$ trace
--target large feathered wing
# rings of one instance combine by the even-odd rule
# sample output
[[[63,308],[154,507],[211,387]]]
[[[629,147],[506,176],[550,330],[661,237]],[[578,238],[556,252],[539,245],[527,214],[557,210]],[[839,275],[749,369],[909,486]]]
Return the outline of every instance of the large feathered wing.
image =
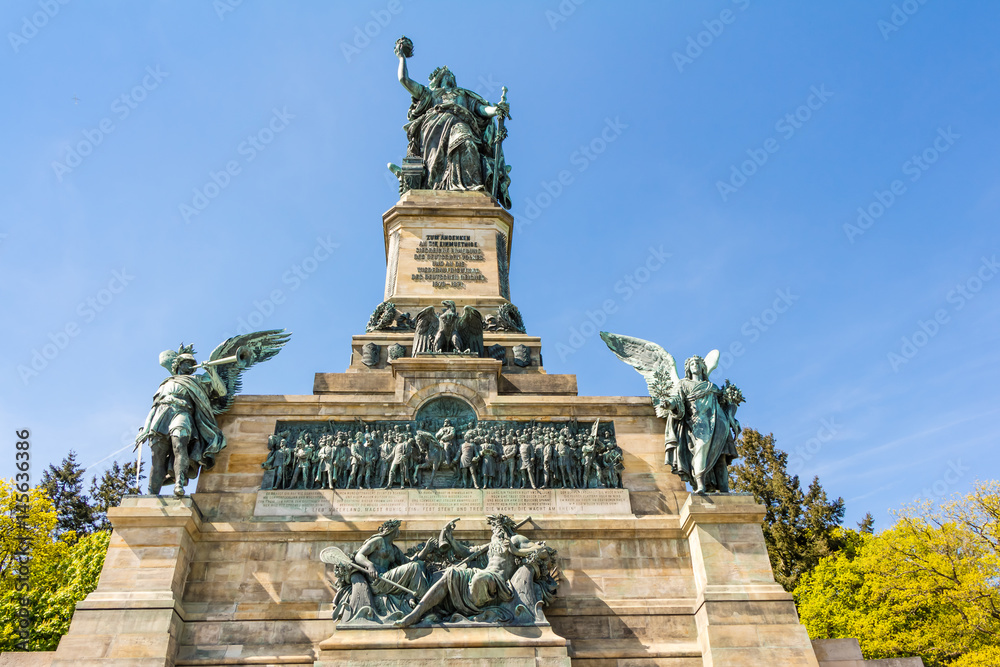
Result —
[[[457,324],[458,331],[462,340],[465,344],[468,351],[478,357],[485,357],[483,338],[483,316],[475,307],[467,306],[463,308],[463,313]]]
[[[717,368],[720,360],[720,353],[718,349],[714,349],[704,356],[706,367],[706,380],[710,376],[713,371]]]
[[[214,349],[208,361],[213,361],[239,355],[241,359],[228,363],[214,366],[215,371],[226,386],[227,392],[225,396],[212,399],[212,406],[215,414],[220,414],[229,410],[237,394],[242,390],[242,372],[256,364],[267,360],[275,356],[289,340],[291,334],[283,330],[268,330],[235,336],[228,339]]]
[[[600,332],[601,337],[618,358],[635,368],[644,378],[658,414],[660,413],[659,403],[676,390],[678,383],[678,373],[674,359],[671,354],[657,344],[645,340],[623,335],[606,332]]]
[[[430,351],[433,341],[438,329],[438,318],[433,305],[425,308],[418,313],[414,321],[415,327],[411,356],[415,356],[419,353]]]

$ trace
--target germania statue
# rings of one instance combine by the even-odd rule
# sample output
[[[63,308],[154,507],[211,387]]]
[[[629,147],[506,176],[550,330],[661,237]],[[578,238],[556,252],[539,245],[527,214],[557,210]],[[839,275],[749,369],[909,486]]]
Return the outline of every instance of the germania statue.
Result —
[[[196,478],[201,468],[211,468],[217,455],[226,445],[225,439],[216,421],[216,416],[227,411],[242,386],[241,374],[244,370],[277,354],[291,336],[282,330],[270,330],[232,337],[215,348],[207,362],[197,365],[193,346],[182,345],[176,350],[166,350],[160,354],[159,363],[172,374],[160,384],[153,398],[153,405],[136,439],[137,449],[148,439],[151,451],[151,466],[149,478],[149,493],[156,496],[165,484],[174,483],[174,495],[183,497],[185,484],[191,479]],[[205,368],[207,373],[194,375],[197,368]]]
[[[409,78],[406,60],[413,55],[413,44],[408,38],[402,37],[396,42],[395,53],[399,59],[398,78],[403,87],[412,95],[412,101],[404,128],[408,138],[407,157],[402,168],[390,163],[389,168],[400,180],[401,192],[410,189],[457,190],[484,191],[492,195],[502,207],[510,209],[508,168],[503,159],[502,142],[506,135],[504,120],[510,118],[505,87],[500,102],[494,105],[472,91],[457,86],[454,74],[446,67],[439,67],[430,74],[428,85],[423,85]]]
[[[630,336],[601,332],[601,336],[611,350],[623,361],[634,367],[645,379],[658,417],[666,419],[665,440],[665,463],[699,494],[711,492],[728,493],[728,465],[737,457],[736,442],[742,430],[735,416],[737,408],[744,400],[741,391],[727,380],[721,389],[708,378],[719,363],[719,351],[713,350],[704,357],[694,356],[686,360],[684,376],[680,378],[673,356],[657,344]]]

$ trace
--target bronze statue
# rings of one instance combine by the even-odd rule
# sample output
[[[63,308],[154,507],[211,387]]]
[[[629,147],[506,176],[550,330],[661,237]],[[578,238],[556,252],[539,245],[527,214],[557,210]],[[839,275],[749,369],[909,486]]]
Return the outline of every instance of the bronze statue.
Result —
[[[399,532],[400,521],[393,519],[383,523],[376,534],[364,542],[352,556],[335,547],[326,548],[320,555],[321,560],[336,566],[338,593],[334,601],[337,618],[347,622],[359,620],[376,621],[380,619],[395,620],[413,609],[411,600],[422,595],[429,587],[426,568],[422,558],[437,545],[428,540],[423,550],[412,556],[407,556],[393,543]]]
[[[542,542],[535,542],[515,532],[517,528],[512,520],[504,515],[491,515],[486,518],[492,533],[490,543],[472,548],[456,542],[452,536],[455,520],[448,524],[442,532],[441,542],[447,542],[455,554],[466,556],[459,564],[447,567],[421,597],[415,608],[392,625],[399,627],[408,627],[418,622],[433,610],[445,609],[463,617],[473,619],[484,613],[502,623],[515,624],[518,611],[523,609],[529,624],[543,620],[541,609],[555,593],[558,571],[555,561],[556,551]],[[485,554],[488,559],[483,567],[465,567],[464,562]],[[537,592],[543,593],[539,599]]]
[[[191,479],[196,478],[201,468],[211,468],[218,453],[226,446],[225,439],[216,421],[216,416],[227,411],[242,387],[241,374],[245,370],[276,355],[291,336],[283,330],[269,330],[232,337],[215,348],[207,362],[197,365],[193,346],[181,345],[177,351],[167,350],[160,354],[159,363],[172,374],[160,384],[153,398],[153,405],[142,428],[136,438],[136,447],[149,440],[152,462],[149,479],[149,493],[157,495],[164,484],[174,483],[174,495],[183,497],[185,484]],[[193,374],[197,368],[207,369],[205,374]]]
[[[412,101],[407,117],[409,122],[404,126],[408,139],[407,158],[402,168],[390,163],[389,168],[400,179],[401,192],[407,189],[460,190],[483,191],[491,194],[503,208],[510,208],[508,167],[503,159],[502,142],[506,135],[503,121],[510,117],[505,88],[499,102],[495,106],[472,91],[457,86],[454,74],[446,67],[439,67],[432,72],[426,87],[409,78],[406,59],[413,55],[413,43],[404,36],[396,42],[395,53],[399,59],[398,80],[411,95]],[[405,173],[413,162],[420,166],[415,178]],[[493,117],[498,119],[497,125],[492,122]]]
[[[620,359],[633,366],[646,380],[657,416],[666,419],[665,440],[665,463],[700,494],[711,492],[728,493],[728,466],[737,456],[735,442],[741,432],[741,427],[735,416],[738,405],[744,401],[741,391],[727,381],[722,389],[710,381],[709,376],[718,365],[719,351],[713,350],[705,358],[694,356],[685,361],[685,377],[679,377],[673,357],[660,346],[645,340],[601,331],[601,336],[608,346]]]
[[[534,488],[539,486],[567,488],[620,488],[621,455],[611,424],[579,423],[575,420],[542,427],[534,422],[504,421],[471,421],[457,424],[442,416],[433,419],[378,421],[279,422],[268,440],[268,452],[262,464],[261,490],[304,489],[374,489],[409,486],[427,488]]]
[[[438,316],[433,305],[426,307],[415,317],[416,326],[413,342],[412,356],[425,352],[446,353],[462,353],[480,357],[485,357],[483,342],[483,318],[478,310],[470,306],[464,307],[462,315],[458,315],[455,302],[451,300],[444,300],[445,310]]]

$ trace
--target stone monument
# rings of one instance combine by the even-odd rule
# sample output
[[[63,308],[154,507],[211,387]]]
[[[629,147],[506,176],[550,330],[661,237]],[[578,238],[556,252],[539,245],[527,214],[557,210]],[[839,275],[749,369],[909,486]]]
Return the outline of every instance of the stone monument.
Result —
[[[412,97],[406,162],[398,171],[402,195],[382,217],[387,280],[366,326],[361,315],[345,372],[316,372],[309,395],[240,395],[216,419],[225,447],[216,447],[191,496],[132,496],[108,513],[115,529],[97,589],[77,605],[70,630],[54,653],[17,664],[173,666],[260,665],[573,665],[819,665],[790,595],[774,582],[760,526],[765,510],[748,495],[725,493],[725,470],[738,428],[734,413],[743,396],[707,381],[711,359],[692,358],[681,378],[661,347],[607,334],[612,350],[649,377],[655,403],[646,397],[579,396],[575,375],[549,374],[544,370],[541,339],[529,334],[508,286],[513,228],[501,145],[510,108],[459,89],[447,68],[436,69],[425,87],[410,80],[405,65],[414,48],[404,37],[397,45],[400,80]]]

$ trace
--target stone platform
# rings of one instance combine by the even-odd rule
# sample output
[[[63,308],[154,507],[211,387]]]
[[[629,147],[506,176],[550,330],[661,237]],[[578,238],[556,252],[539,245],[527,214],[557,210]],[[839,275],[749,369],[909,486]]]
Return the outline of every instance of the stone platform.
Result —
[[[789,594],[774,581],[760,525],[765,510],[747,495],[692,496],[663,463],[664,421],[655,416],[649,397],[578,397],[576,376],[546,374],[541,362],[541,338],[510,332],[486,332],[485,345],[503,345],[509,361],[454,355],[387,358],[385,347],[398,342],[410,355],[406,332],[379,331],[353,337],[351,366],[343,373],[316,372],[311,395],[240,396],[219,422],[227,442],[211,470],[203,470],[192,498],[132,496],[108,513],[115,530],[97,589],[77,606],[71,626],[55,654],[39,657],[55,666],[387,665],[464,664],[619,666],[818,666],[818,661]],[[461,403],[463,418],[489,424],[609,424],[622,455],[621,488],[553,489],[261,490],[269,438],[282,424],[331,433],[347,424],[414,422],[441,400]],[[519,521],[531,517],[517,532],[556,549],[562,571],[557,594],[545,612],[548,625],[518,628],[446,625],[409,629],[338,629],[334,619],[335,567],[319,559],[326,547],[355,550],[390,516],[403,520],[395,543],[403,552],[438,535],[449,519],[460,517],[453,537],[480,545],[491,537],[485,515],[500,511]],[[489,311],[510,302],[506,275],[512,228],[510,215],[480,193],[410,191],[383,218],[387,260],[386,295],[407,311],[449,299]],[[483,278],[442,286],[416,276],[476,267]],[[372,367],[361,363],[361,348],[371,341],[384,348]],[[515,344],[529,348],[533,362],[521,367],[509,362]],[[432,259],[452,253],[450,236],[463,237],[455,258]]]
[[[571,661],[567,652],[567,641],[553,633],[550,627],[535,627],[449,628],[437,627],[402,630],[339,630],[331,637],[320,644],[320,656],[315,665],[319,667],[331,667],[347,663],[360,666],[385,667],[428,667],[454,661],[462,665],[488,667],[492,666],[515,667],[570,667]]]

